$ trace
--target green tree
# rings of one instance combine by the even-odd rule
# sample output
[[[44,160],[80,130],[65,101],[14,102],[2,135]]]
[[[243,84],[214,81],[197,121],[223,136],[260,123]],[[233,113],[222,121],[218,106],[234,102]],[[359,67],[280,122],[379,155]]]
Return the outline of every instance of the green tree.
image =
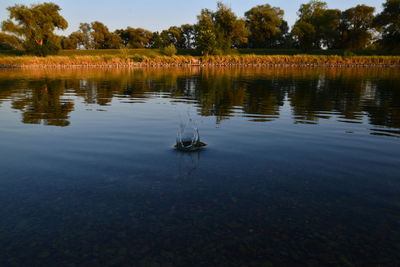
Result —
[[[316,0],[313,0],[306,4],[302,4],[298,12],[299,18],[293,27],[292,34],[297,42],[297,45],[302,48],[308,50],[313,48],[315,49],[319,49],[323,47],[328,48],[334,48],[337,43],[340,36],[339,26],[340,22],[341,11],[334,9],[327,9],[327,3]]]
[[[163,46],[160,34],[159,32],[153,32],[151,41],[150,46],[152,48],[162,48]]]
[[[193,41],[195,37],[195,29],[194,25],[186,24],[185,24],[180,27],[181,29],[183,40],[184,44],[182,48],[184,48],[189,49],[193,47]]]
[[[381,13],[377,15],[374,23],[376,27],[380,30],[382,34],[382,38],[381,43],[384,49],[400,51],[400,0],[387,0],[383,5],[383,9]]]
[[[124,46],[131,48],[146,48],[150,47],[152,36],[153,38],[153,33],[147,30],[140,28],[133,28],[129,27],[126,29],[116,30],[115,33],[118,34],[121,39]]]
[[[276,7],[272,7],[268,4],[255,6],[245,13],[246,20],[247,26],[250,31],[249,42],[249,47],[254,48],[259,48],[274,47],[277,45],[275,43],[278,38],[276,38],[282,34],[281,27],[284,22],[283,17],[284,11]]]
[[[71,40],[69,36],[67,37],[63,36],[61,39],[61,48],[64,49],[76,49],[77,47],[77,43],[75,43],[72,39]]]
[[[176,46],[175,48],[174,44],[170,44],[169,46],[163,48],[162,51],[165,55],[169,56],[173,56],[176,55],[177,51]]]
[[[78,34],[79,32],[81,37],[80,41],[80,45],[87,49],[94,49],[94,45],[92,40],[91,31],[91,25],[88,23],[80,23]]]
[[[76,49],[81,47],[85,47],[86,41],[86,37],[84,34],[84,33],[78,31],[72,33],[67,37],[63,37],[61,42],[62,44],[62,49]]]
[[[236,47],[241,44],[248,42],[249,33],[245,26],[245,21],[238,19],[231,9],[221,2],[217,2],[217,11],[213,15],[216,32],[217,41],[219,48],[224,51],[227,51],[233,47]]]
[[[336,48],[339,42],[340,38],[340,31],[339,29],[340,25],[341,11],[337,9],[326,9],[321,15],[316,17],[315,27],[316,29],[317,37],[319,45],[317,48],[324,47],[329,49]]]
[[[103,23],[96,21],[91,23],[91,36],[93,43],[94,48],[97,49],[111,49],[120,48],[122,41],[120,37],[116,34],[115,33],[111,33],[106,26]]]
[[[171,45],[171,44],[178,48],[184,48],[185,42],[185,40],[181,28],[176,26],[173,26],[168,29],[169,30],[162,31],[161,35],[163,42],[163,47],[166,47]]]
[[[216,37],[214,31],[213,31],[209,29],[200,29],[199,32],[197,40],[197,48],[201,51],[203,55],[207,56],[216,52],[217,48],[217,42]]]
[[[232,40],[235,22],[237,18],[233,11],[221,2],[217,2],[217,11],[213,14],[216,30],[217,41],[220,49],[225,50],[229,50],[232,46]]]
[[[340,48],[347,49],[363,49],[367,47],[367,45],[371,43],[373,37],[372,32],[374,18],[374,14],[375,8],[370,6],[362,5],[357,5],[357,6],[346,10],[342,13],[340,29],[341,31],[341,41]]]
[[[314,47],[314,45],[316,38],[316,32],[315,27],[311,24],[307,22],[303,21],[299,21],[297,22],[296,22],[295,26],[292,31],[292,35],[295,36],[298,45],[302,50],[307,51]]]
[[[60,15],[59,11],[61,10],[59,6],[53,3],[45,3],[41,4],[35,4],[30,7],[23,5],[15,5],[6,9],[9,11],[9,19],[2,23],[2,27],[3,31],[14,34],[22,39],[24,48],[28,52],[33,53],[39,56],[44,56],[57,53],[61,46],[60,41],[61,38],[54,33],[54,29],[65,30],[68,26],[67,21]]]
[[[197,49],[201,51],[203,55],[207,56],[208,55],[214,53],[218,48],[217,44],[217,40],[215,32],[215,29],[213,21],[213,12],[207,9],[203,9],[198,17],[198,22],[196,26],[196,33],[197,31],[196,40],[196,45]]]
[[[289,26],[286,20],[285,22],[285,19],[279,27],[281,32],[280,34],[273,37],[271,41],[271,42],[274,46],[272,47],[279,48],[290,48],[293,46],[293,42],[292,37],[289,31]]]
[[[242,47],[244,45],[248,43],[248,37],[250,33],[249,32],[246,26],[246,21],[243,19],[238,19],[234,22],[233,26],[232,35],[231,47],[236,48]]]
[[[246,28],[245,21],[241,19],[238,19],[231,9],[226,6],[221,2],[217,2],[217,11],[215,12],[207,9],[203,9],[198,17],[198,22],[196,26],[197,33],[196,36],[196,47],[205,54],[214,53],[218,51],[227,51],[233,47],[238,47],[242,44],[247,42],[249,33]]]
[[[22,48],[22,43],[20,39],[14,35],[4,33],[0,32],[0,50],[21,50]]]

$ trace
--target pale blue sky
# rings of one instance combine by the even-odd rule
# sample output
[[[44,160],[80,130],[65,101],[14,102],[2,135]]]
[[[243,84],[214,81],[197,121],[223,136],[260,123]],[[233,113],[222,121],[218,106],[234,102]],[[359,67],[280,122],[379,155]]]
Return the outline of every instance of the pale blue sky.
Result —
[[[66,34],[77,30],[80,22],[85,22],[100,21],[104,23],[112,30],[129,26],[134,27],[141,27],[153,31],[166,29],[171,26],[189,23],[191,24],[196,22],[196,17],[202,8],[216,9],[216,0],[110,0],[52,0],[62,8],[61,14],[66,18],[69,23],[69,28],[63,33]],[[225,0],[223,2],[230,6],[239,17],[242,17],[247,10],[254,6],[267,3],[282,8],[285,12],[285,18],[289,23],[289,25],[293,25],[297,17],[296,12],[301,4],[309,1],[307,0],[271,0],[267,1],[253,0]],[[376,7],[379,12],[384,0],[327,0],[329,8],[337,8],[343,10],[360,4],[364,4]],[[32,3],[40,3],[45,1],[31,0],[0,0],[0,21],[5,20],[8,15],[6,7],[11,6],[17,3],[29,5]]]

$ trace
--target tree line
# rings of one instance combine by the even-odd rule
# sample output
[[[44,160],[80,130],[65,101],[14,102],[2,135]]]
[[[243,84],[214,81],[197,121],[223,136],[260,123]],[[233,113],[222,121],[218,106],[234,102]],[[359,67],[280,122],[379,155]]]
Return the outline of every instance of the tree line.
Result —
[[[278,7],[274,7],[268,4],[253,7],[245,13],[243,18],[238,17],[230,8],[221,2],[217,2],[217,10],[202,9],[194,25],[186,24],[179,26],[174,26],[160,32],[153,32],[145,29],[128,27],[124,29],[118,29],[113,32],[109,30],[107,26],[98,21],[80,24],[79,29],[68,36],[59,36],[54,33],[55,29],[62,30],[68,28],[68,23],[60,14],[60,7],[53,3],[34,4],[29,7],[24,5],[15,5],[7,8],[10,18],[2,23],[2,31],[0,35],[0,49],[19,49],[38,55],[56,54],[59,49],[116,49],[124,47],[129,48],[161,48],[173,46],[179,49],[197,49],[204,55],[229,53],[230,49],[241,48],[249,48],[253,49],[262,48],[294,48],[306,51],[317,49],[363,50],[363,49],[396,51],[400,50],[400,0],[386,0],[380,13],[375,15],[375,7],[364,5],[358,5],[343,11],[336,9],[329,9],[327,3],[317,0],[313,0],[300,6],[297,20],[291,30],[284,18],[284,11]]]

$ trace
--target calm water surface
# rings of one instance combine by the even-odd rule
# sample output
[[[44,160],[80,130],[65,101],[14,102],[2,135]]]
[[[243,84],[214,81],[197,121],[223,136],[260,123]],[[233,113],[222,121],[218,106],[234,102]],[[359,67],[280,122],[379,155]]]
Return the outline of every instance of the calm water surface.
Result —
[[[400,69],[332,69],[195,68],[191,69],[84,70],[0,70],[0,266],[122,266],[322,266],[399,266],[400,259]],[[179,153],[173,149],[178,124],[190,117],[198,125],[202,140],[209,146],[196,153]]]

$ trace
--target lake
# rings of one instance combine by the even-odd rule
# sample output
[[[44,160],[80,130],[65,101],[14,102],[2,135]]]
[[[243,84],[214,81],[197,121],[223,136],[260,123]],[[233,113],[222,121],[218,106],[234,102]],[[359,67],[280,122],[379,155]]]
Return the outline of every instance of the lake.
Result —
[[[0,266],[260,266],[400,266],[400,68],[258,68],[254,67],[194,68],[97,69],[62,69],[0,70]],[[178,152],[174,148],[178,126],[190,120],[198,127],[201,139],[207,146],[196,152]]]

